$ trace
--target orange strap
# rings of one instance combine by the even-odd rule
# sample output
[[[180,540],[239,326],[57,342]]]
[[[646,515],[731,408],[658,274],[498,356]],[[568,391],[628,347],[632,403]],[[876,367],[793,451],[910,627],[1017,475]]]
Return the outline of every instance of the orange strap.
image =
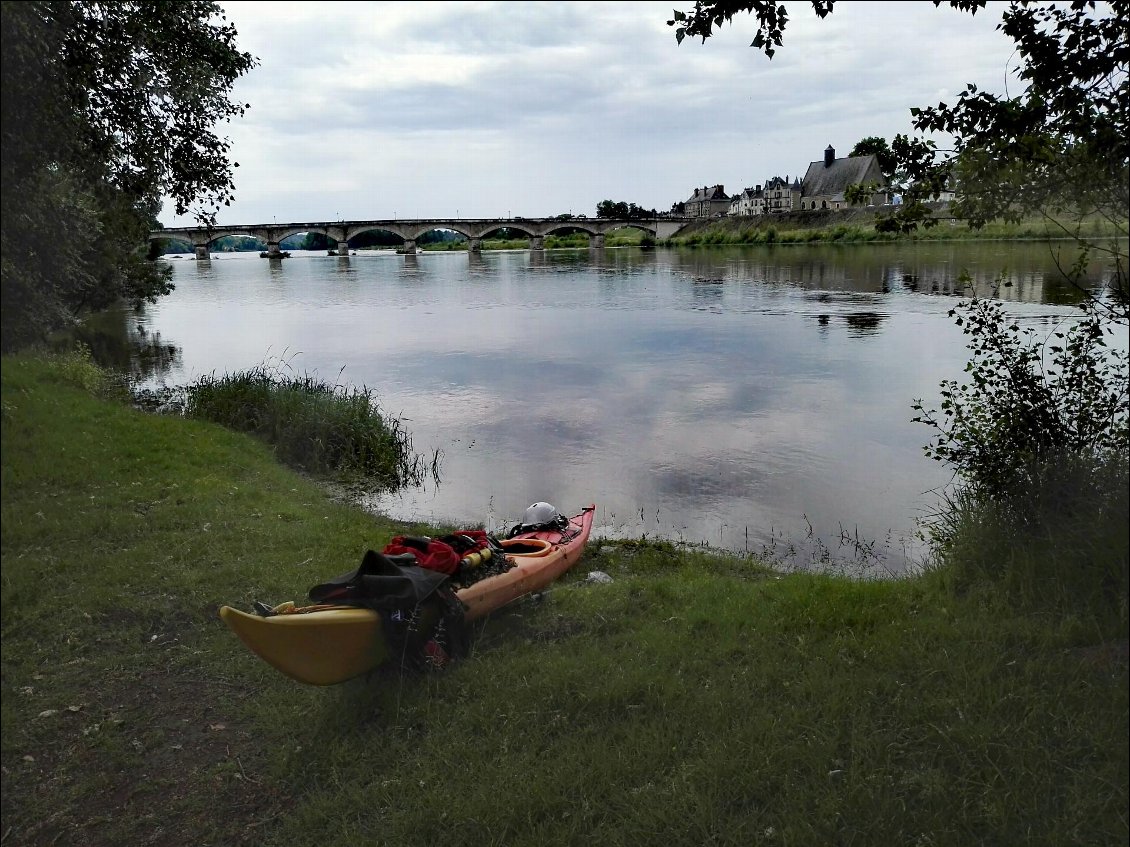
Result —
[[[318,605],[303,606],[301,607],[295,606],[275,611],[280,615],[286,615],[303,614],[320,611],[336,609],[357,608],[353,606],[332,604],[320,604]]]

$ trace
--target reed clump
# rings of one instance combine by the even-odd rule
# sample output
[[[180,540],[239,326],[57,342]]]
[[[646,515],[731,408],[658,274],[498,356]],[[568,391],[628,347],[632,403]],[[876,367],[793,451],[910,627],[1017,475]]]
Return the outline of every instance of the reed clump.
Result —
[[[231,374],[205,376],[186,388],[185,412],[188,416],[218,423],[234,430],[249,433],[271,444],[281,462],[315,474],[327,474],[350,480],[368,480],[393,489],[422,483],[429,467],[422,456],[414,451],[411,437],[400,419],[383,413],[372,388],[334,385],[309,374],[286,373],[282,367],[265,364]]]
[[[937,573],[954,593],[990,592],[1015,608],[1058,616],[1071,615],[1090,620],[1095,628],[1125,639],[1128,625],[1128,575],[1130,559],[1130,495],[1126,484],[1130,469],[1125,454],[1106,459],[1065,455],[1041,466],[1029,482],[998,497],[986,497],[983,491],[967,485],[956,487],[943,497],[942,505],[927,523],[936,554]]]

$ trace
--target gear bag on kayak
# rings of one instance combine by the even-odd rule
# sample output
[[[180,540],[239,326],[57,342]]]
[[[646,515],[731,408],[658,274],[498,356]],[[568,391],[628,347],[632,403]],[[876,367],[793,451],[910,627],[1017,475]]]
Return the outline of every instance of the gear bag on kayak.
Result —
[[[421,567],[407,555],[396,557],[368,550],[359,568],[312,587],[307,595],[315,603],[366,607],[379,613],[393,659],[404,669],[419,669],[444,665],[448,659],[465,657],[469,649],[469,637],[464,617],[465,607],[455,594],[447,575],[438,571]]]
[[[415,556],[416,564],[423,568],[449,575],[455,573],[460,564],[461,557],[451,545],[445,541],[424,536],[397,536],[392,539],[382,552],[386,555],[395,557],[410,554]]]

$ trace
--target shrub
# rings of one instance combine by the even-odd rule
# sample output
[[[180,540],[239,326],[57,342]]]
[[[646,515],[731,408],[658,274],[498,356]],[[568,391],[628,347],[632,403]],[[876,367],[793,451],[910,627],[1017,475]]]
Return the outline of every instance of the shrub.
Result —
[[[410,437],[398,419],[382,416],[371,389],[333,386],[307,375],[291,377],[262,365],[247,371],[220,377],[206,376],[187,388],[186,414],[225,425],[236,430],[251,433],[273,445],[281,461],[311,472],[336,474],[340,477],[369,480],[389,488],[421,484],[427,470],[423,457],[413,451]],[[437,471],[438,454],[431,464],[433,476]]]
[[[919,399],[914,405],[918,420],[936,431],[926,454],[953,467],[960,480],[926,524],[938,561],[960,585],[992,583],[1026,606],[1081,609],[1110,621],[1112,612],[1123,631],[1127,622],[1128,476],[1130,447],[1127,401],[1130,375],[1126,350],[1109,350],[1104,340],[1111,326],[1093,304],[1072,328],[1055,330],[1045,341],[1008,318],[1000,303],[975,298],[961,303],[950,313],[970,338],[971,358],[966,367],[970,382],[943,381],[941,412],[926,411]]]
[[[953,380],[942,382],[941,416],[916,401],[913,408],[921,414],[913,419],[935,429],[934,442],[926,448],[928,456],[951,465],[966,482],[989,498],[1002,498],[1036,480],[1041,468],[1063,455],[1090,456],[1100,461],[1126,454],[1130,440],[1127,405],[1130,373],[1126,351],[1109,350],[1104,340],[1110,326],[1093,307],[1073,328],[1056,330],[1047,341],[1039,341],[1032,329],[1022,329],[1006,315],[1000,303],[976,298],[961,303],[949,312],[968,337],[972,357],[964,369],[972,382],[960,384]]]
[[[94,395],[100,394],[110,381],[110,375],[94,361],[90,348],[84,344],[78,343],[72,349],[42,354],[41,358],[56,381],[80,388]]]

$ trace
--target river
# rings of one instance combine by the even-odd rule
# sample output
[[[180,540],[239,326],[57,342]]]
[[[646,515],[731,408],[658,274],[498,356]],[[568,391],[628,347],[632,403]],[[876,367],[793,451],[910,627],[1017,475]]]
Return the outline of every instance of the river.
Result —
[[[440,483],[365,499],[367,506],[398,518],[437,520],[504,531],[535,501],[549,501],[566,513],[595,501],[597,538],[646,537],[768,555],[783,567],[829,567],[883,575],[920,567],[926,552],[918,522],[935,508],[951,473],[922,452],[932,432],[912,419],[915,398],[937,409],[940,380],[960,377],[967,355],[964,336],[948,314],[962,293],[965,272],[984,296],[995,291],[1021,323],[1046,331],[1078,314],[1079,293],[1062,279],[1053,254],[1067,244],[954,242],[644,250],[631,248],[403,255],[364,250],[347,257],[296,251],[280,262],[249,253],[216,254],[208,261],[169,257],[176,291],[135,315],[137,332],[175,346],[178,354],[156,380],[171,384],[263,365],[375,390],[384,412],[403,419],[418,452],[440,454]],[[1095,264],[1088,281],[1099,284],[1106,270]]]

